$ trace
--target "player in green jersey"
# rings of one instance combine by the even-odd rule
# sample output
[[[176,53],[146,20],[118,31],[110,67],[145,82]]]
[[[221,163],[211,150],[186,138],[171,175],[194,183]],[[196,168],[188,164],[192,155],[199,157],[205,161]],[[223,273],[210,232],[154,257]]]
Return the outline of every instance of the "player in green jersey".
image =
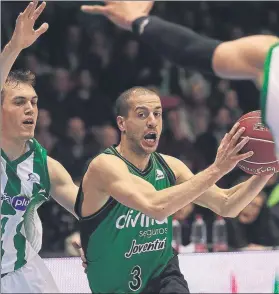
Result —
[[[148,16],[154,1],[106,1],[106,6],[92,5],[88,5],[82,6],[82,10],[89,13],[98,13],[106,16],[117,25],[125,29],[130,30],[141,40],[150,46],[165,57],[181,66],[214,74],[219,77],[229,79],[249,79],[255,81],[261,90],[261,106],[263,122],[267,124],[273,134],[277,154],[279,160],[279,115],[278,117],[279,106],[279,38],[275,36],[263,35],[257,35],[245,37],[233,41],[223,42],[211,39],[205,36],[200,35],[187,28],[163,20],[154,16]]]
[[[75,206],[75,212],[80,218],[82,247],[87,260],[87,276],[92,293],[189,293],[187,284],[179,269],[178,260],[171,247],[172,235],[172,220],[171,215],[192,202],[210,209],[220,215],[227,217],[234,217],[256,197],[271,176],[253,176],[247,181],[227,190],[220,189],[215,184],[218,180],[234,168],[238,162],[251,156],[252,152],[242,154],[238,153],[248,141],[248,137],[237,143],[244,130],[237,123],[221,142],[215,161],[209,168],[195,175],[179,160],[173,157],[156,153],[156,149],[159,141],[162,129],[162,108],[160,99],[156,93],[147,89],[138,87],[125,91],[116,101],[117,124],[121,132],[121,140],[118,146],[112,146],[92,160],[83,178]]]
[[[38,114],[37,102],[38,98],[33,86],[35,76],[29,72],[16,71],[10,72],[12,66],[20,52],[34,43],[38,37],[46,31],[48,27],[46,23],[36,30],[33,29],[36,20],[45,8],[45,1],[37,8],[38,2],[31,2],[23,13],[19,15],[13,35],[1,54],[1,157],[1,293],[55,293],[59,292],[50,272],[38,254],[41,248],[42,238],[42,226],[37,211],[38,207],[52,196],[58,202],[72,213],[78,189],[65,169],[55,160],[47,156],[46,150],[33,138]]]

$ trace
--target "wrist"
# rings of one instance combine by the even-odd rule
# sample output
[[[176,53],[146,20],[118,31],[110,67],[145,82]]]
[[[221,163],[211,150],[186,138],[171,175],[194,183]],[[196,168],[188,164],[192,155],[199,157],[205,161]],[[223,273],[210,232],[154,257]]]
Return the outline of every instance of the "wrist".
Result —
[[[213,177],[217,179],[216,181],[217,181],[222,178],[225,174],[225,173],[221,171],[219,167],[214,163],[208,167],[208,169],[210,173],[212,176]]]
[[[24,49],[19,46],[15,45],[15,44],[11,39],[8,44],[5,46],[7,47],[5,47],[8,52],[11,53],[19,54],[22,50],[22,49]]]

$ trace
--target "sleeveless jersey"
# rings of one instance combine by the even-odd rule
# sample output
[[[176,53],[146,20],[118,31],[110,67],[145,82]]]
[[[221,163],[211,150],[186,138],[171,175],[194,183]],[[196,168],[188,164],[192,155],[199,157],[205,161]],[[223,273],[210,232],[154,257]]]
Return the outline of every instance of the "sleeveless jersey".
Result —
[[[265,63],[264,74],[264,78],[261,96],[261,106],[263,121],[270,129],[273,135],[274,140],[277,154],[277,158],[279,159],[279,115],[278,117],[279,109],[279,43],[277,43],[271,47],[268,53]]]
[[[162,221],[155,220],[134,209],[124,206],[111,197],[103,208],[92,216],[85,217],[81,218],[81,210],[83,198],[82,189],[81,185],[75,208],[77,214],[80,218],[81,242],[88,262],[87,275],[90,287],[93,293],[138,293],[142,292],[148,282],[159,275],[174,255],[172,247],[172,217],[169,217]],[[120,155],[113,145],[104,151],[105,154],[111,154],[118,157],[124,161],[131,173],[147,181],[153,185],[156,190],[161,190],[169,187],[175,185],[175,177],[172,171],[159,153],[152,153],[148,166],[145,171],[141,171]]]
[[[41,248],[42,240],[42,227],[40,219],[37,212],[38,207],[45,201],[49,199],[50,181],[47,166],[47,152],[34,138],[29,141],[29,150],[24,154],[14,161],[10,161],[2,149],[1,152],[1,274],[12,272],[24,266],[28,260],[38,253]]]

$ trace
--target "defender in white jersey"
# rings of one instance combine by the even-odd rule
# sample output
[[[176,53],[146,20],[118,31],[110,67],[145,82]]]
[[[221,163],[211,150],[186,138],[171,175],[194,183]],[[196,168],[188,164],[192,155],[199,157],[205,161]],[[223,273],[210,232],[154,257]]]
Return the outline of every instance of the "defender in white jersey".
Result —
[[[278,117],[279,109],[279,42],[270,48],[266,58],[264,70],[264,74],[262,91],[261,100],[261,107],[263,115],[263,120],[265,124],[269,127],[272,133],[275,142],[277,157],[279,160],[279,121]]]
[[[263,86],[262,105],[262,112],[264,120],[272,131],[279,159],[279,65],[278,48],[279,38],[275,36],[265,35],[257,35],[240,38],[232,41],[218,41],[198,34],[188,28],[175,24],[169,22],[155,16],[149,16],[149,12],[153,6],[154,1],[104,1],[106,5],[82,5],[81,10],[87,13],[97,14],[101,14],[107,17],[115,24],[120,27],[133,32],[139,39],[170,60],[181,66],[209,73],[212,73],[221,78],[243,80],[249,79],[255,81],[261,89]],[[265,81],[263,84],[263,75],[265,71]]]
[[[65,169],[56,161],[47,156],[47,152],[33,137],[38,114],[37,102],[38,98],[33,86],[36,77],[28,71],[24,72],[20,71],[10,72],[12,66],[17,57],[23,49],[29,46],[43,33],[47,30],[48,24],[43,24],[36,32],[33,28],[36,20],[47,4],[43,3],[37,8],[37,3],[30,3],[23,13],[18,17],[15,30],[11,40],[6,46],[1,54],[1,112],[2,116],[1,129],[1,254],[1,293],[55,293],[59,292],[50,272],[38,254],[41,248],[42,240],[42,226],[37,211],[38,207],[50,198],[50,195],[69,211],[73,213],[73,209],[78,189]]]

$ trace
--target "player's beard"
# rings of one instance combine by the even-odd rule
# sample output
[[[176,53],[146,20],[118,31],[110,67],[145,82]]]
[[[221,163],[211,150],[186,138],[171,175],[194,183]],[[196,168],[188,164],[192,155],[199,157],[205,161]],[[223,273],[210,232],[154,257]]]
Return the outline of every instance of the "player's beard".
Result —
[[[137,136],[136,137],[133,133],[132,135],[125,135],[127,136],[127,140],[129,145],[129,147],[132,151],[134,153],[138,156],[143,157],[145,157],[149,155],[150,153],[145,150],[141,144],[141,140],[143,140]]]
[[[145,157],[150,155],[152,153],[156,151],[157,147],[156,145],[156,148],[150,148],[146,147],[146,149],[142,144],[143,140],[144,140],[142,136],[142,138],[138,138],[134,136],[129,136],[131,137],[127,137],[129,144],[129,146],[133,152],[137,155],[141,157]]]

